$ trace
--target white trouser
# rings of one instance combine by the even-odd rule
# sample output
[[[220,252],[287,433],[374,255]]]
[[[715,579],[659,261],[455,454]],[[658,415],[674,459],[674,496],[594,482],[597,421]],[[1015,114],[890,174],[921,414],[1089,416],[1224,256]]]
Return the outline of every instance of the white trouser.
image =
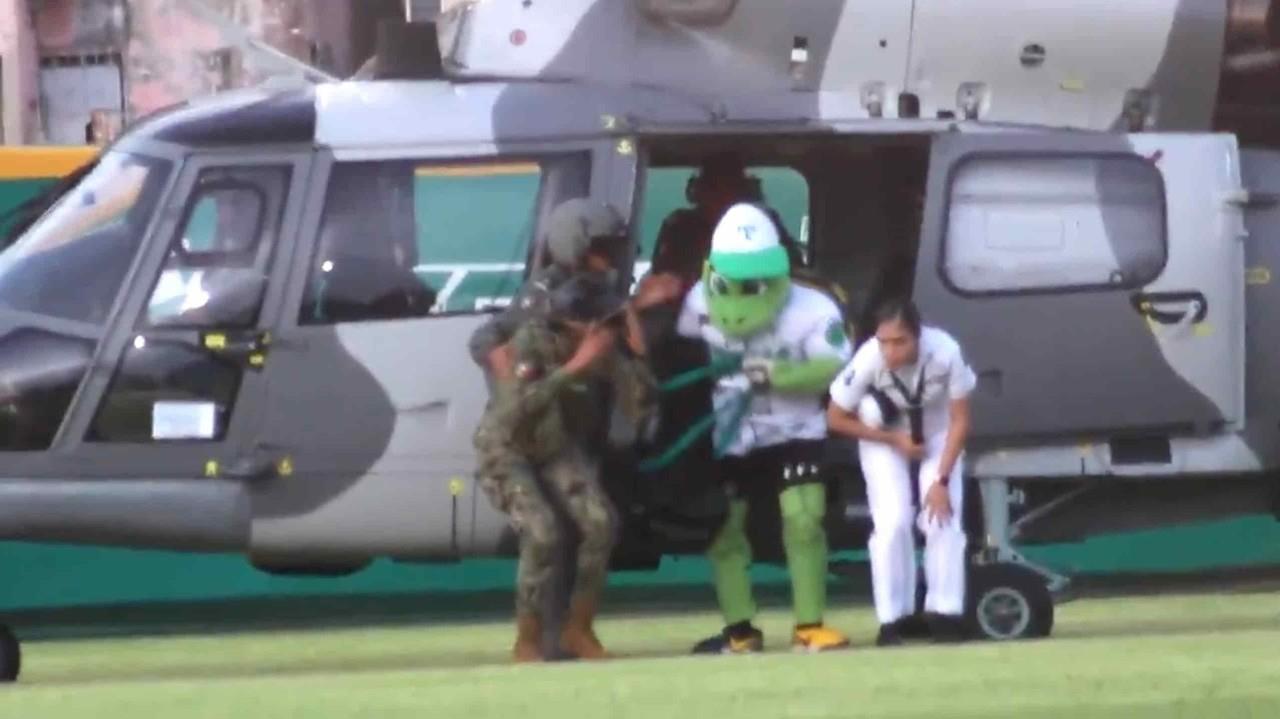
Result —
[[[915,549],[912,529],[913,519],[925,536],[924,566],[927,589],[924,611],[955,616],[963,613],[965,594],[965,559],[966,539],[961,523],[963,504],[963,455],[956,463],[948,483],[952,515],[944,525],[936,518],[928,519],[923,503],[930,485],[936,480],[945,440],[945,431],[927,434],[919,481],[920,508],[918,513],[913,510],[910,486],[910,461],[894,447],[877,442],[859,441],[859,456],[866,483],[867,495],[874,526],[868,545],[877,617],[883,625],[915,613],[916,577]],[[878,404],[868,396],[858,406],[859,419],[872,427],[882,427],[882,419]]]

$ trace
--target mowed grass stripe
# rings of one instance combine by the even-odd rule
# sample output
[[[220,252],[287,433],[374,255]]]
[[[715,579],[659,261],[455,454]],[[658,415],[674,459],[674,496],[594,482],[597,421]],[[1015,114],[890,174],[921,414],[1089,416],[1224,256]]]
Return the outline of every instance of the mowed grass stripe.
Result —
[[[762,621],[773,652],[761,657],[690,657],[685,654],[693,640],[717,629],[714,614],[601,618],[600,633],[610,648],[629,657],[609,663],[512,667],[505,662],[512,630],[504,623],[356,630],[284,632],[234,636],[30,643],[24,684],[0,692],[0,715],[31,717],[121,717],[170,711],[189,717],[254,716],[337,717],[372,711],[379,716],[562,717],[565,713],[614,716],[834,717],[876,716],[1280,716],[1280,604],[1271,593],[1084,600],[1060,607],[1058,635],[1046,641],[1005,644],[978,643],[957,647],[914,646],[896,650],[867,650],[875,629],[873,616],[863,608],[834,612],[831,620],[851,632],[862,649],[823,656],[795,656],[786,651],[789,618],[784,612],[767,612]]]

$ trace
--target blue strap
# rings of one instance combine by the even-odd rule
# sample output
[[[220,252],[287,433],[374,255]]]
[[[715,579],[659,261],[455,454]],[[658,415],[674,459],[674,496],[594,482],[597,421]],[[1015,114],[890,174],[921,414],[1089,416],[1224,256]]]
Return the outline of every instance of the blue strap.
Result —
[[[693,423],[665,450],[658,455],[642,461],[637,468],[644,473],[652,473],[671,465],[692,446],[705,433],[712,430],[716,423],[716,414],[714,410]],[[660,393],[669,393],[708,378],[715,379],[739,371],[742,363],[742,354],[726,354],[719,358],[715,358],[707,365],[694,368],[678,374],[660,385]],[[734,409],[735,414],[717,439],[716,457],[722,453],[717,447],[730,445],[736,439],[738,430],[749,404],[749,392],[746,401],[739,398],[740,405]]]
[[[685,387],[707,378],[715,379],[738,371],[742,364],[742,356],[737,354],[729,354],[717,359],[713,359],[711,363],[707,365],[691,369],[676,375],[660,385],[659,390],[665,394]]]
[[[716,424],[717,412],[713,410],[693,424],[669,447],[659,455],[642,461],[637,468],[643,473],[652,473],[670,466],[682,455],[705,433],[712,430]],[[723,456],[728,447],[736,441],[752,400],[752,392],[742,391],[730,400],[731,409],[721,430],[713,439],[713,452],[717,459]]]
[[[731,401],[736,403],[722,431],[717,437],[714,446],[714,451],[716,458],[722,457],[730,446],[736,441],[740,433],[743,422],[752,402],[752,392],[748,390],[739,392]]]

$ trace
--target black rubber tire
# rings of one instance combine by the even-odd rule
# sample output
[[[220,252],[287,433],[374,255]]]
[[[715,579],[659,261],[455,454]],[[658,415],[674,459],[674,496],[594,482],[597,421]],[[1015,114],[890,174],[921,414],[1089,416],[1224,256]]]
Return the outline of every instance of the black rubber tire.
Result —
[[[969,638],[991,640],[1011,640],[1049,637],[1054,623],[1054,603],[1044,578],[1026,567],[1007,563],[974,565],[969,567],[965,623]],[[1004,620],[1013,621],[1010,627],[995,627],[991,612],[1004,608]]]
[[[21,654],[20,645],[16,637],[7,626],[0,625],[0,683],[11,683],[16,681],[19,675],[21,667]]]

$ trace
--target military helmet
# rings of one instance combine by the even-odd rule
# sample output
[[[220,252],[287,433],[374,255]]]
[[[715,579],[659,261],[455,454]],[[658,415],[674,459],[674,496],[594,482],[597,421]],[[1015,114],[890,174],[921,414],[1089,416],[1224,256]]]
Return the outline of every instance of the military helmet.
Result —
[[[618,238],[624,235],[624,223],[619,213],[612,206],[585,198],[576,198],[564,202],[557,206],[549,216],[545,235],[548,253],[555,264],[572,268],[579,264],[597,240]]]

